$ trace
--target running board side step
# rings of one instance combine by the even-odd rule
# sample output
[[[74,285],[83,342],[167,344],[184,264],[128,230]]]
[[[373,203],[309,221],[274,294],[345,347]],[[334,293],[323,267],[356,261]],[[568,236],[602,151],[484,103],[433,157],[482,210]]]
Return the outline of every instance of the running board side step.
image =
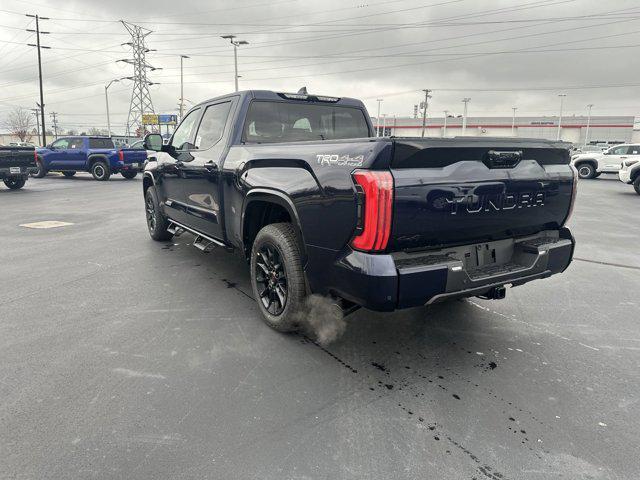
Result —
[[[175,236],[179,236],[186,231],[189,232],[195,236],[195,238],[192,245],[203,252],[209,252],[216,247],[221,247],[229,251],[234,250],[221,241],[205,235],[197,231],[179,223],[169,219],[169,226],[166,230]]]

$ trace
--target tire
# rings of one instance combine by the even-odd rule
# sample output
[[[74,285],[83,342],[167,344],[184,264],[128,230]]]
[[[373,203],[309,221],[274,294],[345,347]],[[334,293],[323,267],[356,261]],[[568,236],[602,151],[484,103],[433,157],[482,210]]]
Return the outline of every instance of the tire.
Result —
[[[169,224],[166,217],[160,211],[158,198],[154,187],[149,187],[145,194],[145,210],[148,230],[152,239],[156,241],[166,241],[171,239],[174,235],[167,231]]]
[[[38,168],[37,172],[31,175],[35,178],[42,178],[46,176],[47,172],[41,160],[37,159],[36,164]]]
[[[595,178],[596,174],[596,171],[592,164],[588,163],[583,163],[578,165],[577,169],[579,178],[584,179],[591,179]]]
[[[64,171],[62,172],[64,176],[70,178],[76,175],[76,171]]]
[[[264,320],[267,325],[280,332],[290,332],[298,329],[299,317],[300,313],[303,309],[307,295],[301,259],[301,248],[294,227],[288,223],[278,223],[265,226],[258,233],[252,246],[250,266],[253,293]]]
[[[109,180],[111,173],[109,167],[106,162],[102,161],[96,161],[91,167],[90,171],[94,179],[100,181],[105,181]]]
[[[124,171],[120,174],[126,179],[132,179],[136,177],[138,172],[136,171]]]
[[[633,183],[634,188],[637,194],[640,195],[640,175],[638,175]]]
[[[24,186],[26,182],[26,178],[20,178],[10,177],[3,180],[5,184],[9,189],[16,190],[20,189]]]

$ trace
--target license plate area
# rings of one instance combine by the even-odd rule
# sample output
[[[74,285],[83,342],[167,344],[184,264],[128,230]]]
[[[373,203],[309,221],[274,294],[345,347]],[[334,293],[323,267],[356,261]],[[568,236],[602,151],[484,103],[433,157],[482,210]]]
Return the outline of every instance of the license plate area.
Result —
[[[10,173],[13,174],[20,174],[21,172],[21,168],[19,167],[10,167],[9,170]]]

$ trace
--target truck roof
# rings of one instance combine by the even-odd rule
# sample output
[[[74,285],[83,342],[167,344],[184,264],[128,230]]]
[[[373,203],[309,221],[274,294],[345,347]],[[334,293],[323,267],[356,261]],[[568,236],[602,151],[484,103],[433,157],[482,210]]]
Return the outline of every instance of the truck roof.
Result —
[[[204,104],[214,101],[235,96],[240,96],[242,100],[248,97],[252,99],[280,101],[284,100],[315,101],[322,103],[331,103],[344,106],[363,107],[362,101],[353,98],[345,97],[338,97],[312,93],[304,94],[300,94],[292,92],[278,92],[267,90],[245,90],[243,91],[235,92],[212,98],[199,103],[198,106]]]

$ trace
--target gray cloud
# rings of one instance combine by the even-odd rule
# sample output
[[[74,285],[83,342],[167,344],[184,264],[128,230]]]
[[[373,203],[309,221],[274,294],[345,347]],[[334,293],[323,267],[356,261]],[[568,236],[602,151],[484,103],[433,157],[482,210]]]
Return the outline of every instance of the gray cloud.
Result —
[[[127,34],[121,24],[98,20],[124,19],[141,22],[155,32],[148,37],[148,46],[158,50],[149,54],[149,62],[162,69],[148,76],[161,84],[151,88],[156,111],[175,114],[179,95],[179,53],[191,55],[185,62],[185,97],[195,103],[233,89],[233,49],[218,35],[235,32],[251,44],[240,49],[240,87],[294,91],[305,84],[311,92],[363,98],[372,114],[376,111],[376,98],[384,98],[383,111],[391,115],[410,115],[423,87],[434,89],[430,109],[434,116],[445,110],[460,114],[464,95],[471,97],[470,115],[510,115],[512,106],[518,106],[520,114],[553,115],[558,111],[558,92],[569,93],[564,106],[568,114],[584,114],[586,103],[595,103],[594,114],[635,114],[640,107],[635,87],[575,89],[570,87],[638,83],[635,60],[640,43],[640,8],[635,0],[598,1],[592,0],[506,0],[493,2],[465,0],[370,0],[328,0],[324,2],[247,0],[240,2],[161,1],[146,5],[118,0],[110,2],[89,1],[60,3],[48,0],[37,7],[21,0],[9,0],[2,7],[15,13],[38,13],[52,18],[41,25],[52,33],[42,40],[53,49],[44,51],[47,111],[58,110],[63,127],[104,126],[104,86],[109,80],[131,74],[131,67],[115,60],[128,57]],[[33,42],[33,36],[20,30],[30,21],[27,17],[0,11],[0,42],[0,54],[0,116],[13,105],[32,107],[38,95],[35,50],[23,44]],[[111,86],[110,103],[115,131],[122,130],[128,108],[130,87],[125,83]]]

